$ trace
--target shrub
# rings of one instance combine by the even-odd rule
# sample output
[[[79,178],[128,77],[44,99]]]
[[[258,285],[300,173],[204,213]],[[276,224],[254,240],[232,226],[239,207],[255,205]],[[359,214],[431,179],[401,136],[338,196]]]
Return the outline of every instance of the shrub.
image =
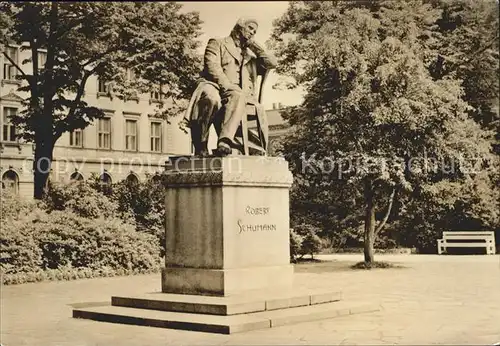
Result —
[[[75,182],[70,184],[52,183],[43,202],[24,200],[3,191],[1,195],[1,210],[2,231],[0,235],[0,266],[3,283],[18,283],[42,280],[66,280],[83,277],[106,276],[129,273],[157,271],[160,264],[160,242],[158,238],[164,234],[162,213],[164,201],[158,203],[163,189],[149,185],[139,195],[139,202],[147,205],[143,212],[140,206],[131,211],[126,208],[122,208],[116,199],[104,195],[87,182]],[[136,219],[141,221],[136,227]],[[135,198],[132,192],[131,199]]]
[[[136,184],[125,181],[119,182],[113,186],[113,193],[111,198],[118,207],[118,211],[132,216],[135,221],[137,231],[147,233],[155,236],[160,247],[161,251],[160,256],[165,256],[165,232],[164,228],[165,222],[165,201],[164,188],[158,175],[148,176],[147,181]]]
[[[293,232],[297,234],[300,238],[300,246],[294,245],[299,248],[297,252],[300,258],[307,254],[311,255],[312,258],[314,258],[314,254],[319,252],[323,247],[323,243],[322,239],[318,235],[320,230],[316,227],[309,224],[302,223],[295,226]],[[295,241],[298,245],[298,236]]]
[[[292,263],[296,262],[297,258],[299,255],[300,249],[302,244],[302,240],[303,238],[299,235],[292,229],[290,229],[290,240],[289,238],[290,244],[290,259]]]
[[[0,244],[1,248],[0,253],[0,267],[3,274],[7,274],[19,272],[36,272],[41,270],[42,260],[42,252],[38,245],[34,228],[30,226],[29,221],[25,220],[9,220],[9,222],[2,222],[2,231],[0,234]]]
[[[28,201],[2,191],[1,202],[1,221],[2,229],[0,233],[0,267],[3,273],[39,271],[42,260],[42,253],[36,240],[36,230],[30,225],[44,213],[37,205],[34,201]]]
[[[128,213],[118,211],[117,203],[93,188],[91,183],[79,181],[68,183],[61,183],[57,182],[49,184],[49,188],[44,199],[44,207],[49,213],[54,210],[65,211],[71,211],[82,217],[89,218],[96,218],[103,217],[108,218],[119,217],[128,222],[134,222]]]
[[[65,212],[55,211],[43,219],[37,226],[40,230],[38,241],[43,254],[43,268],[54,269],[67,266],[72,267],[84,267],[92,269],[104,268],[108,267],[114,270],[120,269],[133,270],[131,269],[144,270],[159,266],[159,249],[153,236],[147,234],[136,232],[132,225],[125,224],[122,220],[114,218],[85,219],[71,212]]]
[[[374,248],[379,249],[393,249],[398,247],[397,238],[397,226],[400,224],[397,222],[393,222],[391,223],[386,223],[382,229],[376,236],[374,244]]]
[[[315,233],[311,232],[309,232],[304,236],[301,247],[300,252],[301,255],[305,255],[307,254],[311,255],[311,258],[314,258],[314,254],[320,252],[323,247],[321,238]]]
[[[34,210],[40,207],[38,202],[31,200],[27,200],[20,197],[7,190],[1,189],[0,187],[0,198],[1,202],[0,209],[0,218],[3,222],[1,223],[3,224],[9,219],[15,219],[22,215],[30,214]]]
[[[2,278],[2,283],[7,285],[10,284],[19,284],[31,282],[65,280],[71,280],[88,278],[103,277],[141,273],[149,273],[158,272],[157,268],[152,268],[151,270],[143,271],[134,270],[128,271],[123,269],[114,271],[107,269],[97,269],[93,270],[88,268],[78,268],[63,267],[56,269],[49,269],[42,271],[25,273],[23,272],[5,275]]]
[[[122,220],[115,218],[104,218],[88,219],[67,211],[54,211],[48,214],[39,209],[32,213],[16,219],[10,218],[0,237],[1,245],[1,260],[2,282],[7,283],[18,283],[42,280],[69,279],[81,277],[80,272],[87,273],[85,277],[117,275],[116,274],[156,271],[160,266],[159,247],[154,236],[144,233],[136,232],[133,225],[125,224]]]
[[[102,185],[97,176],[92,177],[86,182],[73,182],[69,184],[59,183],[50,184],[47,195],[44,200],[44,208],[49,212],[56,210],[73,212],[80,216],[88,218],[120,218],[125,222],[135,226],[138,232],[154,235],[160,250],[160,256],[165,256],[165,207],[164,190],[161,180],[158,175],[148,176],[147,181],[135,184],[126,180],[113,184],[112,188],[103,193]]]

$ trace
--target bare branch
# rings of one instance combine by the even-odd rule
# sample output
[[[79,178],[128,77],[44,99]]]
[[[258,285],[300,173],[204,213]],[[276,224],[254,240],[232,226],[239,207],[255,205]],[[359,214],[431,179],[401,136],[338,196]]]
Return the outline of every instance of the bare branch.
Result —
[[[388,219],[391,212],[394,199],[396,190],[394,187],[389,198],[389,203],[386,214],[385,215],[383,219],[376,229],[375,231],[375,235],[378,234],[385,225]]]

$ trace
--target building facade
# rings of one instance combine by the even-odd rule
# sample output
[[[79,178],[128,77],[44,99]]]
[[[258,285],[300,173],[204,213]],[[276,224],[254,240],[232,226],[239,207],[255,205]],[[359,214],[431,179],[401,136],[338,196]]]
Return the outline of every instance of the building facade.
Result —
[[[124,101],[113,96],[112,87],[92,76],[86,84],[84,99],[88,104],[100,108],[105,114],[104,118],[96,120],[86,128],[69,133],[64,133],[55,145],[50,180],[66,182],[64,181],[88,179],[93,174],[99,176],[104,183],[111,183],[126,179],[142,181],[147,175],[162,171],[168,158],[173,155],[188,155],[193,152],[189,135],[178,126],[183,116],[167,121],[152,116],[158,103],[164,102],[158,92],[138,95],[136,98]],[[0,125],[2,129],[0,140],[0,173],[3,188],[11,189],[17,194],[28,197],[33,196],[33,171],[34,145],[16,138],[17,129],[10,121],[10,116],[22,111],[22,102],[28,95],[24,92],[19,92],[20,81],[16,80],[17,70],[2,54],[0,61],[2,67],[0,85]],[[27,58],[30,52],[19,47],[6,47],[6,53],[21,66],[26,74],[32,74],[29,64],[21,65],[21,61]],[[43,66],[45,58],[43,51],[39,57],[39,66]]]

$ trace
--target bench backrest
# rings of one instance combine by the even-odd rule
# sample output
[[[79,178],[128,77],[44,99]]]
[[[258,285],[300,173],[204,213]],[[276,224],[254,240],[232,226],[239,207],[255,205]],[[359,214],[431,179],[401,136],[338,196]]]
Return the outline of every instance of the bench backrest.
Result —
[[[443,239],[481,239],[490,240],[490,239],[494,240],[494,232],[492,231],[446,231],[444,232],[443,233]]]

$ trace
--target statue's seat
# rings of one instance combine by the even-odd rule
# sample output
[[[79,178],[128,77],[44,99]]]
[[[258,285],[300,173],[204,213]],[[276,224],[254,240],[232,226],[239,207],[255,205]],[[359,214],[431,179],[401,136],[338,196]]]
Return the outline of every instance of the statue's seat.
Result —
[[[239,151],[245,155],[253,154],[260,155],[267,155],[268,137],[268,129],[267,118],[264,107],[262,106],[263,98],[263,89],[270,70],[265,70],[263,74],[258,74],[258,83],[259,87],[255,89],[258,90],[257,102],[248,100],[246,107],[246,115],[242,119],[241,124],[236,134],[236,139],[240,145]],[[260,107],[260,119],[258,112]]]

